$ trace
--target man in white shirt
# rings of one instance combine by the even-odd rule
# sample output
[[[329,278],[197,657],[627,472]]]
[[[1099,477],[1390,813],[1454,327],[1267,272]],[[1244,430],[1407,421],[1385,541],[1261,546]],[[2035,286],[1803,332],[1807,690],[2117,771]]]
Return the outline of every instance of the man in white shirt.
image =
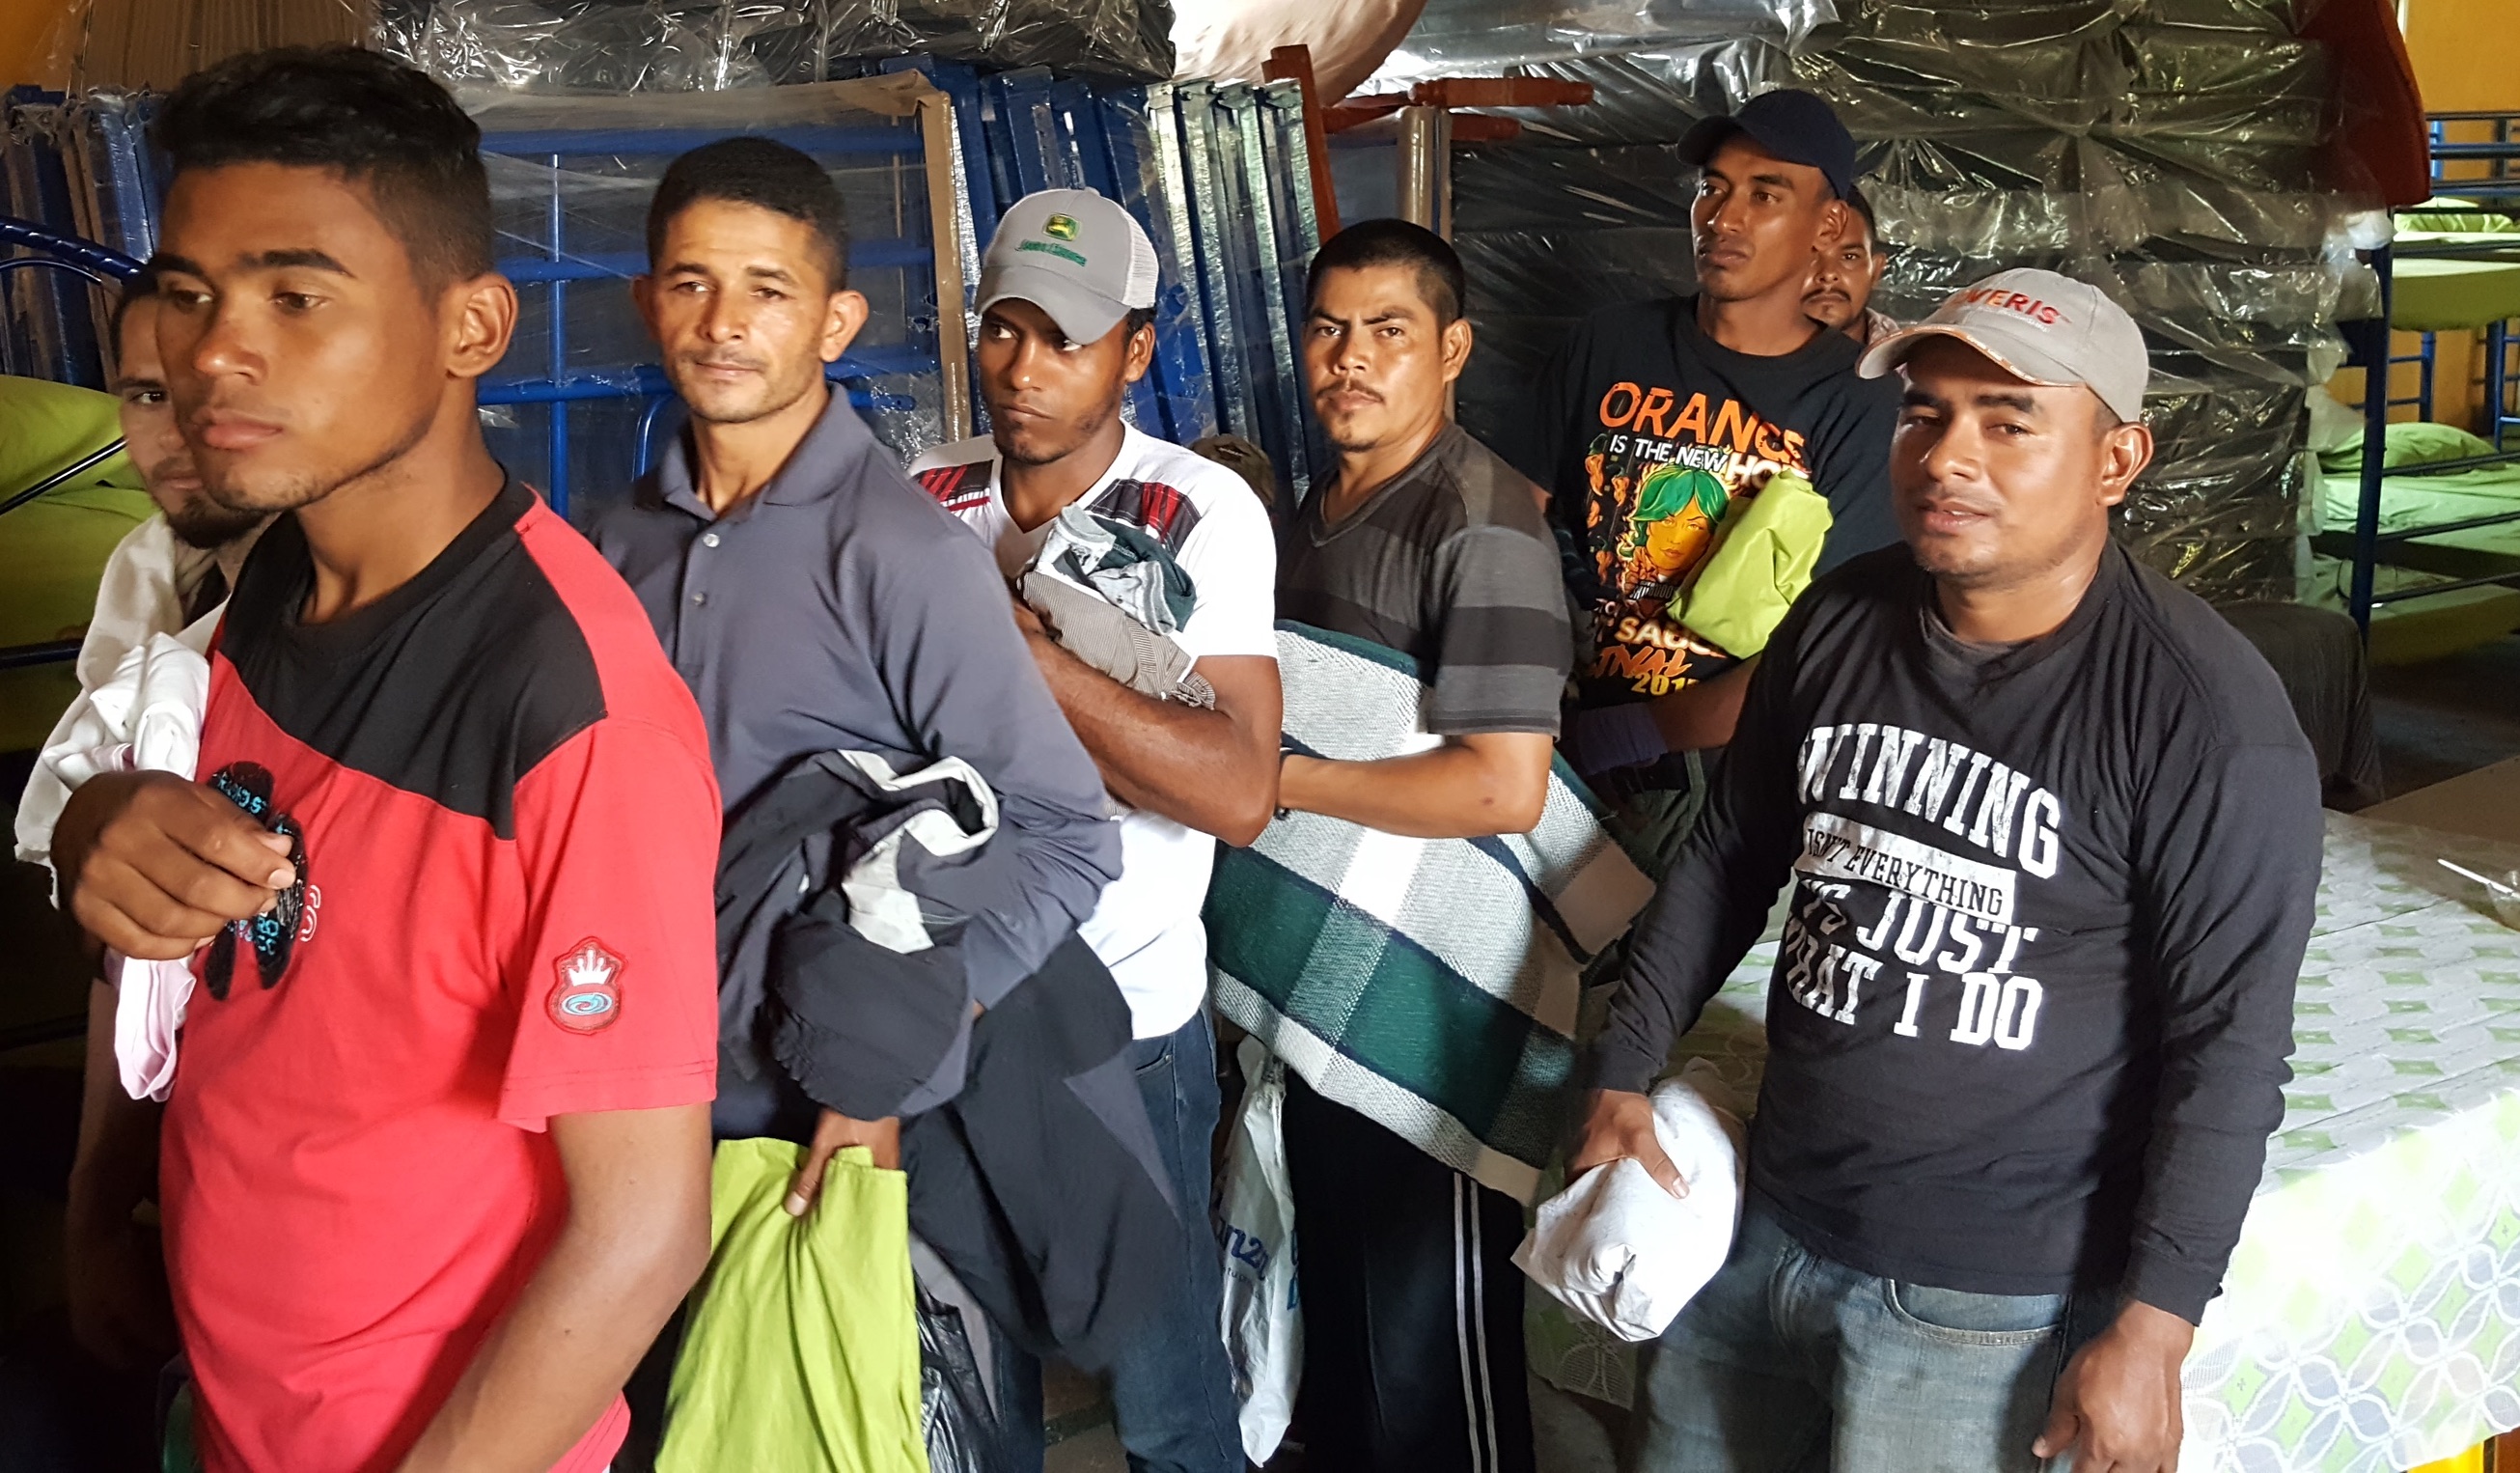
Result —
[[[57,723],[46,748],[61,741],[85,712],[92,692],[112,680],[124,653],[160,633],[181,634],[198,648],[205,647],[233,581],[267,516],[229,511],[207,497],[166,393],[156,335],[159,301],[146,273],[128,285],[115,311],[116,368],[113,381],[127,452],[159,512],[123,537],[108,559],[76,666],[82,693]],[[175,1332],[156,1242],[134,1224],[133,1212],[149,1193],[156,1167],[159,1105],[130,1097],[112,1085],[115,990],[100,978],[90,988],[88,1049],[107,1055],[101,1069],[91,1060],[83,1116],[68,1190],[65,1247],[70,1324],[80,1344],[108,1365],[132,1371],[161,1362],[175,1350]],[[40,763],[27,783],[16,815],[15,851],[19,860],[49,864],[53,828],[70,789]]]
[[[113,382],[127,453],[159,512],[119,541],[103,568],[95,608],[75,663],[82,694],[55,725],[47,748],[67,735],[88,705],[88,693],[111,680],[125,653],[159,633],[181,634],[199,628],[191,643],[204,647],[228,590],[267,518],[260,513],[232,512],[207,497],[166,394],[155,336],[158,303],[153,278],[145,273],[127,286],[112,321],[117,345]],[[26,786],[16,817],[16,858],[48,864],[52,830],[68,791],[40,765]]]
[[[1220,1340],[1221,1255],[1209,1214],[1210,1141],[1218,1111],[1212,1033],[1205,1013],[1207,943],[1200,917],[1217,840],[1249,843],[1275,809],[1282,701],[1273,634],[1275,545],[1264,508],[1236,473],[1125,424],[1120,404],[1150,362],[1156,262],[1145,233],[1121,206],[1090,191],[1048,191],[1025,198],[1005,214],[982,266],[978,372],[994,434],[937,449],[912,466],[913,477],[990,544],[1017,595],[1013,613],[1067,719],[1099,766],[1121,820],[1125,865],[1080,931],[1113,974],[1132,1008],[1137,1075],[1172,1174],[1188,1235],[1188,1273],[1163,1312],[1110,1369],[1115,1422],[1133,1469],[1179,1473],[1238,1473],[1243,1466],[1231,1373]],[[1038,1467],[1038,1368],[1008,1347],[1002,1423],[1034,1440],[1022,1465]],[[1136,663],[1142,675],[1127,685],[1108,671]],[[1138,655],[1096,658],[1134,644]]]

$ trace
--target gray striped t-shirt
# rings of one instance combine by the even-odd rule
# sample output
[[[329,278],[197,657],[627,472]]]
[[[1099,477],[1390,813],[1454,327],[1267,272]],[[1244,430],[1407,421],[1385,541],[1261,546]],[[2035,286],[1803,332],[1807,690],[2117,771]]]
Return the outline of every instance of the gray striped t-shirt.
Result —
[[[1517,732],[1555,735],[1572,652],[1563,583],[1554,547],[1530,481],[1458,425],[1451,425],[1411,466],[1334,527],[1322,522],[1323,495],[1316,495],[1285,530],[1280,551],[1279,616],[1373,642],[1413,657],[1432,690],[1427,730],[1445,736]]]

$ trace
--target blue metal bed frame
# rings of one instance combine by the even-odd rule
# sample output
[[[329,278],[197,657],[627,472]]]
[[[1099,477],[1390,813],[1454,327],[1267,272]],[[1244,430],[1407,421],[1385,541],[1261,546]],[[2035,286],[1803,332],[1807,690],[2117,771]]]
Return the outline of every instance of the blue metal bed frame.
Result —
[[[2381,310],[2377,320],[2342,325],[2351,352],[2349,363],[2365,368],[2364,425],[2349,603],[2353,615],[2367,637],[2372,611],[2381,604],[2489,585],[2520,585],[2520,568],[2381,593],[2374,588],[2381,547],[2441,534],[2520,521],[2520,510],[2383,532],[2379,528],[2389,408],[2410,401],[2389,397],[2389,368],[2408,358],[2390,356],[2394,262],[2400,258],[2450,258],[2510,252],[2513,245],[2506,239],[2473,244],[2447,242],[2381,247],[2370,254],[2380,285]],[[2435,196],[2474,201],[2480,211],[2491,201],[2520,202],[2520,177],[2511,166],[2520,156],[2520,112],[2452,112],[2429,114]],[[2507,400],[2514,378],[2508,357],[2514,341],[2507,323],[2495,323],[2486,332],[2485,390],[2490,412],[2493,454],[2407,469],[2406,474],[2436,474],[2520,462],[2520,451],[2504,450],[2505,431],[2520,424]],[[2491,121],[2494,141],[2448,142],[2446,123]],[[2447,180],[2446,164],[2459,160],[2489,162],[2493,171],[2484,179]],[[2426,334],[2422,354],[2422,397],[2428,414],[2432,382],[2432,335]]]

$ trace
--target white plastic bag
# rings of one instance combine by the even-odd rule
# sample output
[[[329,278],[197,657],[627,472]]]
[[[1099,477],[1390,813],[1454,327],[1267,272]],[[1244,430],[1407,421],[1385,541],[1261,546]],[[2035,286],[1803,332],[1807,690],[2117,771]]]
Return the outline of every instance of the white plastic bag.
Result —
[[[1240,1403],[1239,1427],[1245,1453],[1255,1465],[1265,1464],[1276,1451],[1288,1426],[1301,1373],[1301,1324],[1294,1269],[1294,1214],[1282,1136],[1285,1065],[1247,1037],[1237,1054],[1246,1088],[1223,1170],[1221,1198],[1225,1236],[1225,1289],[1220,1322]]]
[[[1534,1283],[1579,1316],[1633,1343],[1655,1339],[1726,1262],[1739,1220],[1743,1164],[1740,1122],[1706,1097],[1714,1079],[1693,1059],[1681,1077],[1662,1081],[1651,1093],[1655,1135],[1688,1188],[1686,1197],[1674,1197],[1635,1160],[1622,1159],[1589,1173],[1538,1207],[1536,1223],[1512,1257]]]

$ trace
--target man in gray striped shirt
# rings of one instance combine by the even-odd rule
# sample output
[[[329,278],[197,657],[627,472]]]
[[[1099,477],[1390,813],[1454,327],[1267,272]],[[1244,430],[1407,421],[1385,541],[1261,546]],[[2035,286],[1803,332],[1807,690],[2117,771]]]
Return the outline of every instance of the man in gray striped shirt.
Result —
[[[1282,758],[1280,804],[1397,834],[1451,839],[1527,831],[1540,820],[1572,646],[1557,559],[1533,484],[1450,421],[1447,394],[1471,350],[1462,264],[1431,232],[1395,220],[1372,220],[1333,237],[1313,261],[1304,339],[1306,377],[1317,416],[1339,458],[1338,470],[1285,529],[1280,559],[1280,616],[1379,644],[1413,657],[1431,692],[1424,726],[1440,744],[1379,762],[1343,762],[1291,754]],[[1530,1473],[1534,1456],[1524,1378],[1520,1276],[1508,1258],[1523,1229],[1519,1204],[1432,1159],[1372,1119],[1322,1096],[1289,1070],[1282,1125],[1296,1218],[1298,1292],[1305,1319],[1303,1403],[1308,1455],[1318,1467],[1413,1473]]]

